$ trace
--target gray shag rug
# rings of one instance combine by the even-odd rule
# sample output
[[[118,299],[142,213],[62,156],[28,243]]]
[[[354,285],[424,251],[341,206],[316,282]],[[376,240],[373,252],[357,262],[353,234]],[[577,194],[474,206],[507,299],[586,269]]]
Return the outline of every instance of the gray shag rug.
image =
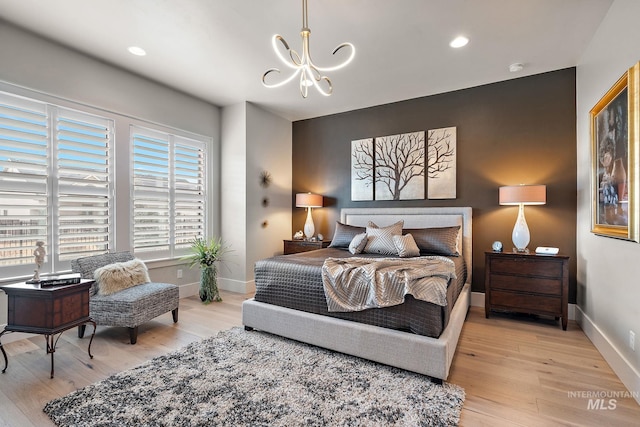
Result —
[[[373,426],[390,425],[413,426],[457,426],[464,400],[464,389],[448,383],[436,386],[428,377],[257,331],[247,332],[240,328],[234,328],[169,354],[158,357],[136,368],[116,374],[104,380],[47,403],[44,410],[57,426],[324,426]]]

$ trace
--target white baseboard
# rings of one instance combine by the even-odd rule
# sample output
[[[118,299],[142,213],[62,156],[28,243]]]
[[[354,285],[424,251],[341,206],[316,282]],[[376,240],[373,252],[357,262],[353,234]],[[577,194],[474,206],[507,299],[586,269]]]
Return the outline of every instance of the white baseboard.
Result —
[[[631,391],[636,401],[640,404],[640,374],[603,332],[579,307],[576,307],[577,321],[581,328],[616,374],[629,391]]]
[[[232,292],[246,294],[255,292],[255,281],[253,280],[246,282],[232,279],[222,278],[218,278],[218,285],[219,289],[230,291]]]
[[[472,292],[471,297],[471,306],[481,307],[485,307],[485,294],[480,292]],[[568,304],[568,320],[576,320],[576,304]]]

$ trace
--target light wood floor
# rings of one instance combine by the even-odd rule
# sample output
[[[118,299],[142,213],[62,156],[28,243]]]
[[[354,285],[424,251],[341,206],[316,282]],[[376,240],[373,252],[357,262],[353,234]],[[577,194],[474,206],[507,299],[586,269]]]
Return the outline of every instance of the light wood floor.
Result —
[[[568,331],[563,331],[556,323],[523,316],[496,315],[486,320],[483,309],[472,307],[467,318],[448,381],[465,388],[466,396],[461,419],[461,426],[611,426],[640,425],[640,406],[632,399],[616,399],[616,409],[588,409],[588,399],[569,396],[570,391],[622,392],[626,390],[594,347],[574,322],[569,322]],[[42,410],[46,402],[102,379],[112,374],[138,365],[149,359],[234,326],[241,325],[240,305],[247,296],[223,292],[223,302],[203,306],[195,296],[181,300],[179,323],[173,324],[169,313],[140,327],[138,342],[134,347],[129,344],[126,329],[99,327],[92,348],[94,359],[89,359],[86,352],[88,338],[78,339],[74,329],[63,333],[55,355],[55,379],[49,379],[49,358],[45,353],[45,339],[41,336],[6,344],[10,367],[5,374],[0,374],[0,426],[53,426]],[[604,407],[610,405],[607,397]]]

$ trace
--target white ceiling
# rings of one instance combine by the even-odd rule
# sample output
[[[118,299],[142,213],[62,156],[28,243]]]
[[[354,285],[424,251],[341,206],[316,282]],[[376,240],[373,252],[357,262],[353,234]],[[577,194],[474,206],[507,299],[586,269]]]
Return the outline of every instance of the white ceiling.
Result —
[[[309,26],[311,30],[311,55],[318,66],[330,66],[338,61],[330,54],[338,44],[349,41],[356,46],[356,57],[348,67],[327,74],[333,82],[334,94],[326,98],[311,88],[308,99],[301,98],[296,81],[277,89],[267,89],[261,85],[261,76],[267,69],[281,65],[271,47],[271,37],[277,33],[282,35],[293,49],[301,50],[300,31],[302,25],[301,0],[0,0],[0,17],[80,51],[221,106],[250,101],[291,120],[299,120],[439,93],[575,66],[612,2],[605,0],[309,0]],[[455,50],[447,45],[460,33],[471,39],[466,47]],[[144,47],[148,56],[136,57],[126,51],[132,45]],[[526,66],[520,73],[509,73],[508,66],[516,62]]]

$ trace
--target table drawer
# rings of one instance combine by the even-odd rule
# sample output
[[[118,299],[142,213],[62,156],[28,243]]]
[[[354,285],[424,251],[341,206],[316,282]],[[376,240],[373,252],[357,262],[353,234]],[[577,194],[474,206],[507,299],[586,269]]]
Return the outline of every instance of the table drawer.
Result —
[[[562,294],[562,279],[544,278],[538,278],[526,277],[515,275],[491,274],[491,290],[498,289],[522,292],[529,292],[537,294],[551,295],[560,297]]]
[[[512,274],[516,272],[523,275],[530,275],[539,277],[562,278],[563,272],[563,263],[553,259],[542,259],[538,257],[534,259],[528,259],[524,257],[514,258],[502,257],[504,258],[495,258],[491,259],[491,273],[498,273]]]
[[[562,315],[561,298],[533,295],[520,294],[502,291],[492,290],[490,298],[492,308],[502,308],[508,310],[543,314],[558,315]]]

